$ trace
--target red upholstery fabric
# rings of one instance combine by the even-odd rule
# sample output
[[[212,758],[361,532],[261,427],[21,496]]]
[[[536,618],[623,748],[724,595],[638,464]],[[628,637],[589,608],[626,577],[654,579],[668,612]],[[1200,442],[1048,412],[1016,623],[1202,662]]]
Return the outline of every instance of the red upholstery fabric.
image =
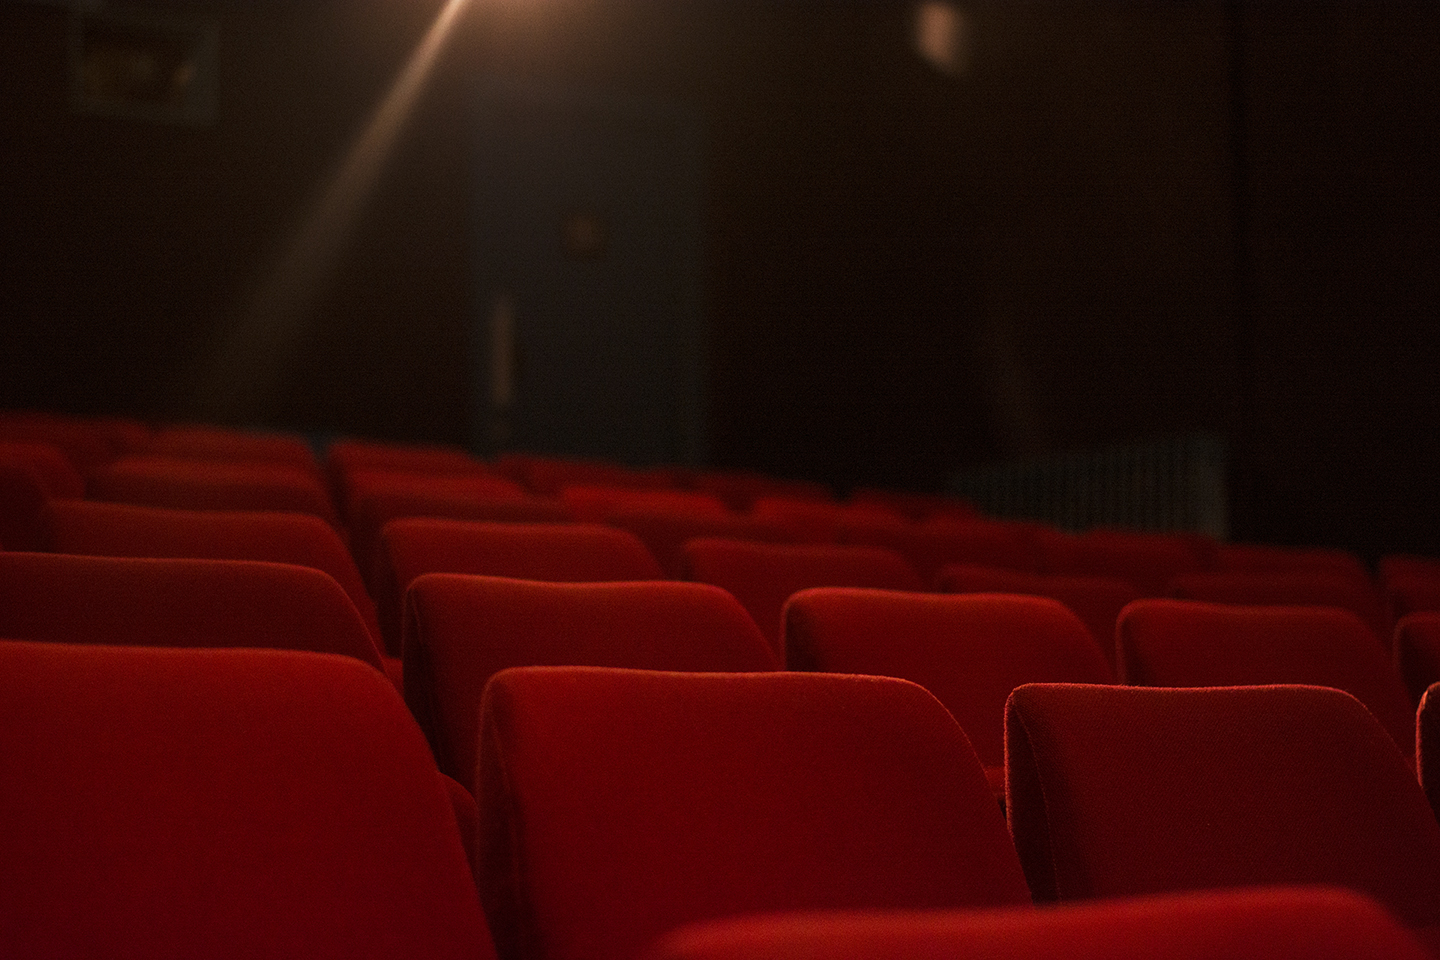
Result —
[[[899,677],[921,684],[946,706],[968,736],[996,792],[1003,794],[1004,720],[1006,699],[1015,687],[1028,682],[1111,683],[1114,678],[1108,663],[1086,627],[1059,602],[1047,598],[998,594],[944,595],[843,588],[817,588],[796,592],[785,605],[783,642],[789,669]]]
[[[1077,615],[1090,631],[1113,669],[1115,665],[1115,628],[1119,613],[1127,605],[1140,597],[1139,590],[1121,578],[1045,575],[970,565],[946,565],[935,579],[939,590],[954,593],[975,593],[998,592],[1050,597],[1061,602]]]
[[[312,514],[337,525],[338,518],[328,493],[317,474],[288,464],[257,461],[194,460],[151,456],[124,457],[93,472],[89,482],[89,495],[96,500],[180,509],[291,511]]]
[[[1041,539],[1043,573],[1116,577],[1129,581],[1145,596],[1163,596],[1169,583],[1177,576],[1202,571],[1203,563],[1191,541],[1184,536],[1102,529],[1095,529],[1077,537],[1047,537]]]
[[[585,522],[601,522],[611,510],[635,507],[685,512],[696,515],[725,516],[730,510],[719,498],[707,493],[691,490],[651,489],[571,484],[562,488],[558,496],[570,509],[576,519]]]
[[[499,458],[496,465],[501,472],[521,482],[534,492],[547,496],[557,496],[563,487],[572,484],[655,489],[674,486],[674,475],[668,470],[636,470],[606,461],[561,458],[530,454],[506,453]]]
[[[1360,701],[1336,689],[1304,686],[1153,688],[1037,684],[1018,687],[1007,706],[1007,807],[1015,843],[1037,902],[1266,884],[1331,884],[1368,892],[1414,928],[1440,924],[1440,831],[1410,764]]]
[[[264,647],[332,653],[354,657],[383,670],[377,643],[350,599],[330,575],[310,567],[247,561],[97,557],[64,554],[0,553],[0,636],[17,639],[94,644],[218,647]]]
[[[0,954],[9,958],[125,956],[154,958],[411,957],[493,957],[450,803],[421,735],[392,687],[377,672],[349,658],[285,651],[124,648],[0,642],[0,749],[7,788],[0,791],[0,901],[8,905],[0,933]]]
[[[955,563],[969,563],[1027,571],[1035,570],[1036,562],[1032,546],[1011,527],[978,519],[924,525],[870,517],[851,517],[840,520],[835,534],[839,542],[888,547],[906,557],[927,583],[933,582],[942,566]]]
[[[332,488],[343,503],[351,473],[362,470],[394,470],[433,474],[470,471],[478,467],[488,472],[491,468],[459,447],[440,445],[408,444],[347,438],[332,441],[325,449],[324,468]]]
[[[365,576],[373,574],[381,529],[392,519],[421,516],[474,520],[542,522],[571,520],[569,512],[559,501],[534,497],[510,479],[483,472],[428,474],[362,469],[351,473],[348,498],[342,504],[355,558]]]
[[[0,411],[0,440],[53,444],[62,449],[70,460],[83,474],[133,449],[134,436],[128,428],[120,426],[125,421],[108,421],[101,418],[80,418],[51,413],[27,411]]]
[[[471,792],[454,779],[442,773],[440,779],[450,799],[460,837],[472,875],[472,880],[479,877],[478,845],[479,839],[479,813],[478,806]]]
[[[980,517],[973,503],[957,497],[941,494],[911,492],[861,486],[852,490],[848,502],[855,504],[877,503],[911,520],[920,521],[934,517],[960,518],[965,517]]]
[[[1440,577],[1440,558],[1408,554],[1387,554],[1378,560],[1377,569],[1382,580],[1395,575],[1418,574],[1433,577]]]
[[[1422,696],[1417,714],[1417,765],[1421,782],[1430,804],[1436,815],[1440,817],[1440,683],[1431,686]]]
[[[54,502],[46,509],[47,532],[44,549],[54,552],[103,556],[254,560],[314,567],[330,575],[344,589],[379,643],[380,633],[374,606],[352,558],[335,529],[318,517],[301,513],[230,511],[186,511],[118,504],[83,502]]]
[[[775,477],[765,474],[743,471],[702,471],[692,476],[692,484],[695,488],[715,495],[736,511],[749,511],[758,497],[776,496],[832,502],[834,495],[828,487],[818,482]]]
[[[1333,573],[1368,578],[1369,574],[1360,558],[1346,550],[1327,548],[1299,548],[1247,543],[1232,543],[1215,545],[1216,569],[1229,571],[1274,572],[1316,570],[1328,570]]]
[[[314,452],[301,435],[270,431],[247,431],[200,424],[168,426],[155,430],[143,445],[143,452],[150,456],[207,460],[258,462],[289,465],[309,475],[317,475],[319,468]]]
[[[1387,575],[1384,582],[1385,593],[1391,615],[1397,620],[1412,613],[1440,611],[1440,573],[1434,574],[1418,570],[1399,570]]]
[[[769,671],[781,666],[751,618],[733,597],[718,588],[702,584],[660,581],[605,583],[557,583],[454,574],[428,574],[415,579],[407,594],[403,640],[407,679],[407,701],[430,738],[440,769],[464,783],[474,782],[480,700],[489,677],[507,667],[541,665],[588,665],[683,671]]]
[[[1179,576],[1168,585],[1167,594],[1178,598],[1229,604],[1268,605],[1331,606],[1351,611],[1367,623],[1380,637],[1389,639],[1393,625],[1377,590],[1365,575],[1317,569],[1274,572],[1207,572]]]
[[[51,444],[36,442],[0,442],[0,460],[16,460],[30,465],[41,482],[46,497],[57,499],[79,499],[85,496],[85,480],[60,447]]]
[[[843,586],[916,591],[924,590],[924,582],[902,556],[886,548],[825,544],[769,544],[718,538],[698,538],[684,544],[687,578],[717,585],[731,592],[747,609],[783,661],[784,655],[781,638],[782,609],[790,596],[801,589],[824,586]]]
[[[613,510],[604,517],[604,523],[631,531],[642,540],[660,563],[667,576],[678,579],[686,576],[688,569],[683,548],[687,540],[708,537],[765,542],[789,542],[790,532],[778,524],[735,513],[703,513],[632,506]]]
[[[44,549],[47,538],[44,516],[48,501],[44,480],[35,466],[28,461],[0,456],[0,546],[9,549],[23,550]]]
[[[758,958],[808,958],[832,960],[895,960],[899,958],[982,958],[986,960],[1308,960],[1424,960],[1432,955],[1379,904],[1358,894],[1336,888],[1261,888],[1121,899],[1063,906],[1041,911],[1021,908],[974,911],[812,913],[723,920],[689,926],[664,937],[646,956],[648,960],[754,960]]]
[[[1117,632],[1120,680],[1133,685],[1198,687],[1287,683],[1336,687],[1353,695],[1368,707],[1407,755],[1413,751],[1414,707],[1381,640],[1354,613],[1329,607],[1248,607],[1175,600],[1145,599],[1128,606],[1120,615]]]
[[[1393,641],[1394,657],[1403,682],[1413,701],[1418,703],[1430,686],[1440,680],[1440,612],[1421,612],[1404,617],[1397,623]]]
[[[415,578],[426,573],[458,573],[565,582],[644,580],[662,579],[663,572],[644,544],[629,532],[601,525],[548,523],[485,523],[422,518],[392,520],[383,527],[374,581],[387,640],[398,653],[405,591]]]
[[[412,492],[448,496],[469,497],[482,500],[517,499],[531,496],[528,491],[515,481],[491,471],[477,461],[471,469],[442,472],[422,472],[389,468],[364,467],[353,469],[346,475],[346,496],[343,502],[347,512],[357,498],[378,493],[383,494]]]
[[[1023,904],[1030,901],[997,807],[964,735],[937,701],[918,686],[893,679],[826,675],[673,673],[537,666],[495,675],[484,696],[478,793],[482,826],[482,892],[498,948],[506,958],[631,958],[657,936],[690,922],[765,910],[926,908]]]
[[[767,494],[756,498],[748,512],[753,518],[785,527],[794,542],[827,544],[838,542],[841,523],[848,519],[853,520],[896,524],[908,522],[903,516],[890,508],[874,503],[844,504],[807,497]]]

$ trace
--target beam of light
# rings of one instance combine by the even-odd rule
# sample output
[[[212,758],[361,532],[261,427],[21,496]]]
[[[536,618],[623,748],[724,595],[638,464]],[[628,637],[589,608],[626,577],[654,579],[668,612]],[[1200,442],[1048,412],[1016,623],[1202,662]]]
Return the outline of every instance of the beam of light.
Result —
[[[448,0],[331,177],[318,192],[269,274],[262,280],[251,301],[229,333],[214,365],[199,387],[197,399],[199,408],[213,417],[227,412],[253,415],[275,392],[301,339],[305,321],[329,280],[361,213],[461,11],[469,0]]]
[[[957,75],[964,72],[969,58],[970,31],[967,19],[963,12],[953,4],[944,0],[925,0],[916,6],[914,24],[914,41],[917,52],[936,69],[943,73]]]

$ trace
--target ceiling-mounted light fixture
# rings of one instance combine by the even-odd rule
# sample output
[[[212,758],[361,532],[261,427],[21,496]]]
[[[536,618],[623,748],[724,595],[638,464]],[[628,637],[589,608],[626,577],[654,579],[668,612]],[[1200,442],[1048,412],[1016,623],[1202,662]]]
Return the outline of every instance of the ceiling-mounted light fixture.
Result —
[[[913,20],[913,42],[917,53],[936,70],[949,75],[960,75],[968,65],[971,39],[971,26],[967,17],[956,5],[945,0],[923,0],[915,5]]]

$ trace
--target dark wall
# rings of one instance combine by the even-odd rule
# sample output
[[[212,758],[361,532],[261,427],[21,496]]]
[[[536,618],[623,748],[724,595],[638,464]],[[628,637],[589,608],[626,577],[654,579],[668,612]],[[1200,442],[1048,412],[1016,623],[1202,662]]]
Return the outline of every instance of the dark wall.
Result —
[[[706,116],[710,141],[707,290],[711,330],[711,448],[718,463],[832,480],[937,487],[949,471],[989,460],[1196,429],[1222,430],[1236,447],[1236,532],[1249,537],[1440,550],[1440,515],[1428,490],[1440,464],[1434,421],[1436,154],[1438,12],[1417,4],[1235,2],[1062,4],[983,0],[962,4],[974,31],[969,70],[956,78],[935,72],[909,51],[908,4],[582,0],[471,6],[339,260],[263,397],[200,407],[216,356],[322,184],[441,6],[437,0],[245,4],[197,1],[172,7],[220,21],[219,124],[199,130],[72,115],[65,104],[65,13],[16,3],[0,8],[0,244],[0,403],[171,417],[192,415],[422,439],[466,438],[470,301],[466,82],[480,69],[551,83],[603,84],[689,98]]]
[[[273,395],[239,404],[205,396],[204,380],[213,375],[231,328],[243,318],[313,199],[433,18],[438,4],[377,0],[359,3],[260,4],[152,3],[145,10],[173,17],[208,17],[219,21],[218,123],[198,128],[72,113],[68,105],[67,14],[56,8],[10,4],[0,12],[0,140],[5,144],[0,209],[5,221],[0,403],[90,412],[108,410],[159,418],[192,417],[452,439],[463,438],[467,297],[465,132],[456,121],[454,60],[446,60],[319,297],[297,334],[295,355],[275,358],[279,370]]]

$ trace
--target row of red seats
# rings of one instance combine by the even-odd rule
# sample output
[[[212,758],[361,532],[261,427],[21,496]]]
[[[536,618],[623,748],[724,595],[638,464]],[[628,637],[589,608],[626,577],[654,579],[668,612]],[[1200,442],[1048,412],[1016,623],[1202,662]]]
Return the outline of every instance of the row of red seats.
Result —
[[[487,895],[485,901],[490,912],[492,924],[497,923],[494,919],[498,915],[504,918],[503,926],[507,931],[512,927],[517,928],[521,931],[520,935],[522,939],[537,936],[548,943],[555,937],[563,938],[572,936],[573,932],[577,936],[583,937],[588,936],[592,936],[593,931],[581,923],[574,929],[567,927],[560,931],[552,930],[538,930],[530,925],[530,911],[533,911],[534,903],[527,900],[521,904],[520,911],[516,914],[505,913],[503,907],[494,907],[504,901],[502,896],[499,901],[492,895]],[[717,600],[724,595],[714,591],[708,592],[703,589],[691,589],[694,584],[636,584],[636,587],[625,587],[611,586],[611,593],[624,593],[630,590],[641,589],[641,587],[658,586],[671,591],[675,597],[682,597],[686,592],[695,593],[697,592],[710,594],[711,599]],[[1350,877],[1334,877],[1322,871],[1317,874],[1306,874],[1301,877],[1287,877],[1281,879],[1301,879],[1312,882],[1318,881],[1333,882],[1341,882],[1352,887],[1361,887],[1367,889],[1372,889],[1360,884]],[[627,916],[622,914],[614,918],[601,918],[608,923],[620,923],[624,929],[622,933],[629,930],[628,924],[637,923],[639,928],[638,932],[648,937],[655,931],[653,930],[645,931],[645,921],[650,919],[647,917],[642,917],[637,919],[632,915]],[[567,671],[562,679],[558,679],[554,682],[561,682],[570,686],[568,687],[562,687],[563,691],[568,691],[573,692],[574,686],[577,682],[585,682],[582,677],[591,674],[596,674],[596,671]],[[423,616],[423,610],[425,610],[425,603],[417,599],[426,590],[420,589],[421,584],[416,584],[416,589],[409,590],[412,595],[412,599],[406,608],[409,616],[409,612],[413,609],[417,616]],[[636,622],[628,626],[629,632],[635,632],[635,630],[644,629],[645,623],[652,622],[664,623],[666,618],[658,613],[652,613],[648,617],[643,615],[636,617]],[[565,864],[561,861],[559,865],[562,870],[556,878],[562,888],[577,882],[575,877],[569,872],[573,865]],[[581,616],[572,621],[567,629],[571,632],[578,632],[589,622],[594,622],[589,618],[594,616],[599,607],[591,607],[589,610],[589,616]],[[429,581],[437,581],[441,583],[461,584],[463,586],[468,583],[474,583],[479,579],[471,579],[471,577],[433,577],[427,577],[423,583],[429,583]],[[752,640],[749,644],[750,651],[762,651],[769,652],[773,659],[773,651],[768,651],[764,642],[757,643],[753,642],[757,632],[753,623],[747,623]],[[514,586],[522,587],[528,590],[538,590],[547,584],[515,584],[511,580],[509,584],[503,581],[497,581],[501,587]],[[560,616],[559,612],[561,604],[551,602],[540,604],[552,617]],[[724,894],[724,888],[717,895],[715,891],[710,891],[715,896],[701,898],[707,907],[711,907],[724,898],[719,894]],[[1273,878],[1268,879],[1264,878],[1236,877],[1231,882],[1273,882]],[[524,947],[506,947],[507,954],[514,953],[514,956],[528,956]],[[1414,919],[1413,915],[1401,911],[1405,920],[1422,927],[1432,921],[1424,920],[1419,923]],[[584,587],[580,587],[578,583],[574,585],[566,588],[575,592],[585,592],[585,590],[594,589],[598,590],[600,587],[593,587],[588,584]],[[583,725],[584,721],[575,719],[583,716],[582,712],[573,710],[569,713],[570,720]],[[564,707],[569,696],[569,692],[564,692],[559,697],[556,702],[557,707]],[[405,647],[407,655],[409,660],[412,648],[419,652],[420,645],[407,642]],[[523,869],[511,869],[506,866],[496,869],[504,869],[511,878],[514,875],[520,875]],[[663,699],[670,697],[691,698],[683,690],[676,694],[664,694]],[[501,809],[502,803],[491,803],[491,805],[482,804],[485,810],[494,810]],[[854,600],[857,593],[852,590],[848,590],[848,592],[837,592],[844,596],[849,600]],[[1385,895],[1389,891],[1374,891],[1391,905],[1392,910],[1398,910]],[[482,857],[477,859],[477,864],[481,866],[481,875],[484,870],[484,865],[491,861]],[[523,737],[520,742],[520,746],[528,748],[528,744],[531,744],[531,737]],[[508,779],[511,763],[503,763],[504,771],[504,779]],[[563,747],[559,737],[550,737],[548,741],[540,738],[548,743],[556,743]],[[846,917],[840,921],[841,924],[856,923],[853,917]],[[501,938],[505,943],[512,943],[507,933],[503,938],[497,930],[497,938]],[[477,786],[478,793],[480,793],[481,799],[485,800],[485,791],[483,786]],[[1054,611],[1054,604],[1036,604],[1032,603],[1031,606],[1049,607]],[[730,601],[729,612],[733,614],[737,612],[737,607]],[[516,835],[516,830],[507,828],[502,831],[512,836]],[[490,622],[503,622],[507,617],[503,616],[499,616]],[[647,679],[644,680],[645,684],[649,684],[654,679],[654,675],[647,675]],[[789,642],[785,642],[785,646],[779,646],[782,651],[788,652],[789,646]],[[970,919],[967,917],[963,917],[955,923],[965,923]],[[416,691],[412,694],[412,702],[417,698],[420,692]],[[1411,773],[1411,790],[1414,790],[1414,780],[1413,773]],[[542,679],[534,682],[539,682],[542,686],[548,682],[553,682]],[[183,596],[185,590],[180,590],[173,596]],[[1025,865],[1025,874],[1030,875],[1030,866]],[[607,933],[602,939],[605,943],[609,943],[609,937]],[[601,710],[599,714],[608,716],[610,711]],[[620,953],[615,953],[610,956],[628,956],[628,954]],[[700,725],[700,721],[694,719],[690,725]],[[611,684],[611,679],[602,678],[605,684]],[[554,533],[559,533],[560,528],[549,528]],[[565,923],[575,923],[575,918],[571,917]],[[779,908],[781,904],[773,904],[768,908]],[[477,780],[467,780],[467,783],[481,783]],[[528,897],[525,891],[521,891],[521,897]],[[482,833],[481,838],[484,839],[489,833]],[[572,752],[576,749],[572,747],[565,747]],[[567,653],[567,658],[573,658],[573,654]],[[833,908],[835,904],[822,904]],[[600,671],[599,674],[608,674],[608,671]],[[737,681],[737,684],[743,684],[748,681]],[[490,743],[490,740],[482,740],[481,743]],[[465,596],[463,591],[455,596]],[[1300,856],[1300,861],[1305,861],[1305,856]],[[504,800],[509,800],[512,798],[505,795]],[[612,710],[619,710],[619,707],[612,707]],[[1302,865],[1309,866],[1309,860]],[[873,685],[873,681],[867,681],[869,685]],[[486,711],[491,710],[487,703]],[[1025,920],[1021,920],[1016,923],[1025,923]],[[796,933],[792,926],[791,934]],[[1021,857],[1023,863],[1024,861],[1024,852]],[[525,557],[529,560],[533,560],[533,557]],[[694,787],[691,787],[691,793],[694,793]],[[528,864],[522,865],[518,864],[515,866],[528,866]],[[459,822],[464,822],[464,815]],[[785,622],[787,626],[789,622],[787,618]],[[674,633],[674,629],[671,628],[670,633]],[[844,701],[845,697],[840,697],[841,701]],[[508,782],[504,787],[508,790]],[[1010,801],[1014,806],[1014,798]],[[484,751],[484,746],[482,746],[480,751]],[[884,594],[884,596],[891,596],[891,594]],[[562,812],[570,808],[567,806]],[[482,881],[482,888],[484,888],[484,881]],[[793,681],[784,681],[788,684]],[[835,696],[829,693],[830,698]],[[544,594],[544,589],[539,591]],[[704,822],[703,817],[699,822]],[[564,849],[562,844],[559,849]],[[650,849],[655,849],[653,844]],[[743,622],[743,620],[737,620],[737,622]],[[543,780],[541,780],[541,786],[543,786]],[[553,890],[547,895],[553,894]],[[1266,956],[1272,956],[1272,954],[1266,954]],[[576,676],[581,678],[577,681]],[[158,569],[158,567],[153,567],[153,569]],[[5,633],[1,629],[0,633]],[[757,738],[752,738],[752,740],[757,740]],[[441,782],[443,787],[445,782]],[[580,933],[575,933],[576,929]],[[842,679],[840,678],[830,678],[833,679]],[[818,592],[823,594],[826,592]],[[542,675],[544,671],[540,671]],[[627,685],[629,681],[625,681]]]
[[[513,455],[488,464],[452,447],[414,447],[346,440],[329,445],[323,470],[301,437],[194,426],[119,430],[115,422],[0,414],[0,460],[17,457],[45,475],[44,489],[52,496],[72,496],[86,485],[78,467],[64,464],[67,448],[86,467],[91,497],[156,506],[302,510],[345,525],[362,574],[371,577],[379,533],[387,520],[416,514],[487,520],[602,520],[633,530],[647,543],[669,576],[683,576],[682,543],[696,536],[811,542],[841,542],[888,547],[902,553],[928,585],[944,565],[957,562],[1055,577],[1107,575],[1128,584],[1141,595],[1173,595],[1237,602],[1312,602],[1319,597],[1354,610],[1384,635],[1400,614],[1440,606],[1440,564],[1404,557],[1385,558],[1380,567],[1388,603],[1382,601],[1362,564],[1344,551],[1279,549],[1257,545],[1221,545],[1196,536],[1094,531],[1080,538],[1038,525],[987,521],[953,498],[863,490],[841,505],[820,485],[748,475],[665,468],[640,471],[607,464]],[[113,451],[127,437],[128,455],[97,462],[96,445]],[[25,536],[7,536],[0,521],[0,542],[26,547]],[[90,444],[77,444],[74,434],[89,427]]]
[[[124,648],[0,641],[0,739],[8,788],[0,791],[0,894],[9,906],[0,944],[4,956],[377,956],[551,958],[870,956],[907,944],[1020,957],[1098,956],[1419,957],[1440,945],[1440,828],[1402,755],[1362,705],[1335,689],[1297,686],[1185,689],[1039,684],[1017,688],[1007,708],[1007,825],[960,726],[926,690],[898,679],[844,675],[676,673],[575,667],[517,667],[495,676],[485,695],[474,808],[454,805],[400,699],[379,674],[345,658],[287,651]],[[1334,886],[1364,895],[1288,890],[1217,891],[1290,884]],[[1104,900],[1080,909],[1035,913],[1030,903]],[[476,832],[466,870],[466,816]],[[1433,735],[1433,711],[1422,709],[1422,728]]]

